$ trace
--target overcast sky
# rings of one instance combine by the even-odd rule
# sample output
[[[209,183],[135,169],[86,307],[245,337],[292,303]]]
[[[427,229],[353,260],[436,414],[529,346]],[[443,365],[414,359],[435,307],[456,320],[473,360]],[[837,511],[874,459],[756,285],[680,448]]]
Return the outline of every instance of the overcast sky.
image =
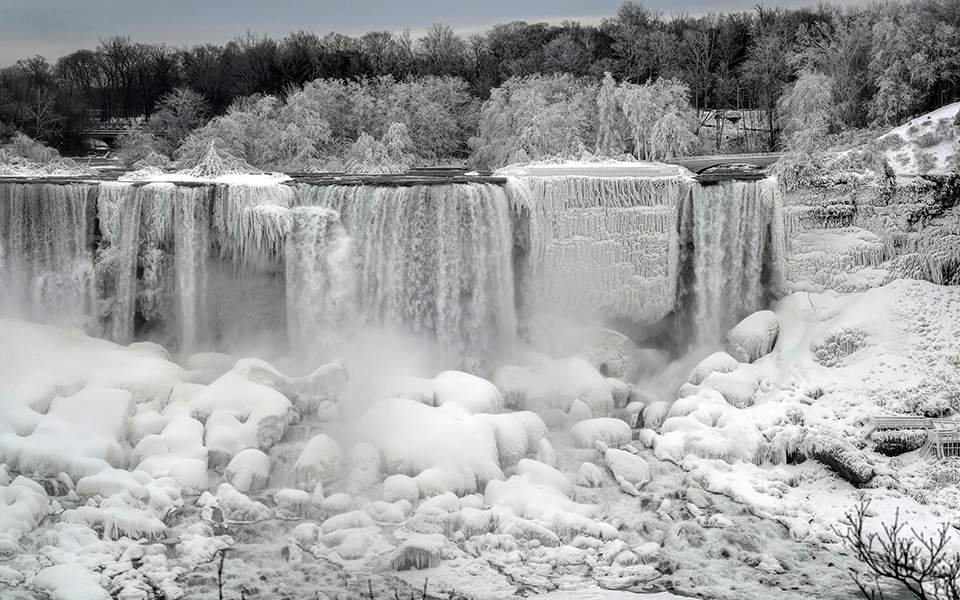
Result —
[[[138,41],[161,42],[176,46],[205,42],[224,42],[246,31],[281,36],[291,31],[310,30],[320,33],[335,31],[355,35],[371,30],[410,30],[415,34],[438,22],[445,23],[462,32],[479,31],[497,23],[517,20],[558,22],[568,18],[593,23],[614,13],[623,0],[473,0],[469,2],[445,0],[130,0],[0,0],[0,65],[8,65],[23,57],[41,54],[52,60],[79,48],[93,48],[99,39],[113,35],[127,35]],[[667,14],[682,11],[692,15],[729,10],[751,10],[758,0],[647,0],[645,6]],[[763,2],[769,6],[803,6],[815,4],[815,0],[780,0]]]

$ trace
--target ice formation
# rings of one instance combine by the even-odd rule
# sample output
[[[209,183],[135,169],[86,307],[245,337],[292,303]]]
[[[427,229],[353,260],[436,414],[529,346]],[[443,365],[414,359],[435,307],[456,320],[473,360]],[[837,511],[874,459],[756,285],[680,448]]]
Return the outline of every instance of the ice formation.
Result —
[[[678,268],[678,212],[693,182],[682,174],[644,178],[595,175],[545,176],[525,176],[513,178],[508,185],[513,203],[527,220],[527,272],[522,293],[526,310],[532,314],[542,312],[574,313],[580,315],[623,316],[645,323],[656,322],[675,309]]]

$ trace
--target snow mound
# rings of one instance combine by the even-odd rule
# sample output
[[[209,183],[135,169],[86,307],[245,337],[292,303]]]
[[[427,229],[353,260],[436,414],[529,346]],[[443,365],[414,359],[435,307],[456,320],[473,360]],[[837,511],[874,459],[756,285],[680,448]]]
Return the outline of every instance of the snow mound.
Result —
[[[497,415],[482,414],[470,415],[458,406],[431,407],[413,400],[395,398],[378,402],[360,418],[356,429],[361,438],[382,452],[384,468],[388,474],[401,474],[416,478],[422,496],[427,488],[439,491],[453,490],[460,494],[474,492],[488,481],[503,478],[502,468],[537,450],[546,429],[539,417],[531,413],[516,413]]]
[[[81,566],[76,564],[61,564],[44,568],[38,572],[32,581],[33,587],[47,594],[51,600],[110,600],[110,595],[101,587],[99,577]]]
[[[211,453],[211,461],[222,467],[241,450],[248,448],[268,449],[281,438],[296,414],[289,399],[271,387],[254,381],[242,370],[244,365],[241,360],[233,370],[223,375],[192,398],[190,402],[191,410],[205,420],[205,430],[204,443]]]
[[[248,448],[241,451],[231,459],[225,470],[224,477],[236,489],[241,492],[261,489],[266,486],[270,471],[270,458],[260,450],[252,448]]]
[[[312,437],[303,448],[293,468],[293,474],[294,484],[301,490],[312,491],[320,483],[329,483],[340,474],[343,453],[339,444],[332,438],[325,434],[319,434]]]
[[[753,362],[773,350],[780,328],[779,322],[775,313],[769,310],[762,310],[754,313],[745,318],[727,333],[727,341],[730,353],[733,357],[742,362]]]
[[[714,372],[727,373],[734,371],[739,367],[739,362],[729,354],[722,351],[718,351],[708,356],[699,362],[693,369],[688,377],[687,381],[692,384],[698,385],[705,379]]]

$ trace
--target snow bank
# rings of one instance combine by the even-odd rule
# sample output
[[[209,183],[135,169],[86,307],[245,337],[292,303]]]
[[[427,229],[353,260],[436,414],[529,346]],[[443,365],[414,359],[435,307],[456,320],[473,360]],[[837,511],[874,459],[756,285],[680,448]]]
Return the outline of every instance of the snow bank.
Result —
[[[32,586],[48,595],[51,600],[110,600],[110,595],[101,586],[99,577],[77,564],[61,564],[44,568],[38,572],[31,582]]]

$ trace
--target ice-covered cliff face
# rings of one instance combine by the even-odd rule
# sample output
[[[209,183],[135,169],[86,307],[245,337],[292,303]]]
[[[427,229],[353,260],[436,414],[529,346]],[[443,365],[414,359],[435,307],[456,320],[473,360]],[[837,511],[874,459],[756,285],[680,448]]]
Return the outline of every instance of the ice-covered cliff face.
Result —
[[[738,320],[761,307],[779,275],[782,258],[782,221],[779,190],[775,181],[731,181],[705,187],[683,174],[658,173],[647,177],[625,176],[619,172],[606,176],[575,174],[520,176],[512,178],[508,187],[518,209],[526,216],[528,245],[522,293],[524,314],[558,313],[586,320],[628,320],[641,325],[651,325],[673,314],[691,322],[680,328],[691,342],[720,343],[724,332]]]
[[[784,197],[784,223],[786,244],[785,291],[862,291],[901,278],[921,279],[940,284],[960,284],[960,177],[955,176],[898,179],[885,186],[856,184],[801,188],[788,191]]]

